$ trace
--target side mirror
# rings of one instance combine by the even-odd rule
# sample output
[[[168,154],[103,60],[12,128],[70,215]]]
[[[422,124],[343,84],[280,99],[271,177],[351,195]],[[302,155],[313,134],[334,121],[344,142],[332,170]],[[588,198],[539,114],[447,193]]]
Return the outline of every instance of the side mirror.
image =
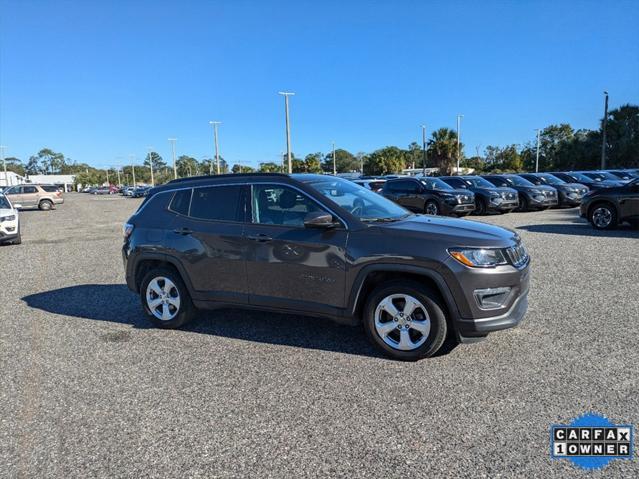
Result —
[[[15,204],[13,205],[14,209],[18,209],[22,208],[22,205],[20,204]]]
[[[336,226],[336,222],[334,220],[332,215],[324,212],[311,212],[306,215],[304,222],[304,226],[307,228],[332,228]]]

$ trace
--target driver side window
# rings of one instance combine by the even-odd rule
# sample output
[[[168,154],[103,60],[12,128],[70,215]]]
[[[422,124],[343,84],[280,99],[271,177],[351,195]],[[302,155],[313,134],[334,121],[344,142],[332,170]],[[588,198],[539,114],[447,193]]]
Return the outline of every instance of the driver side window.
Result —
[[[325,212],[317,203],[302,193],[290,187],[277,185],[258,185],[253,185],[252,206],[252,219],[253,223],[300,227],[304,227],[304,220],[309,213],[314,212]]]

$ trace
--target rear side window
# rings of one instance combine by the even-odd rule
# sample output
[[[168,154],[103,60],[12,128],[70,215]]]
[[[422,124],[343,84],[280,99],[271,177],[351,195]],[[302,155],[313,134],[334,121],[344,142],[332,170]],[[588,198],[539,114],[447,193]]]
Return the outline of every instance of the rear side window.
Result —
[[[59,188],[57,186],[51,185],[42,185],[41,187],[44,191],[48,192],[53,193],[57,192]]]
[[[175,193],[169,206],[170,210],[176,213],[187,216],[189,212],[189,206],[190,206],[192,190],[188,189],[186,190],[180,190]]]
[[[193,191],[193,196],[191,200],[190,216],[197,219],[224,221],[243,221],[244,204],[242,192],[242,186],[218,186],[214,187],[195,188]]]
[[[38,191],[36,187],[34,186],[24,186],[23,189],[23,194],[28,194],[37,193]]]

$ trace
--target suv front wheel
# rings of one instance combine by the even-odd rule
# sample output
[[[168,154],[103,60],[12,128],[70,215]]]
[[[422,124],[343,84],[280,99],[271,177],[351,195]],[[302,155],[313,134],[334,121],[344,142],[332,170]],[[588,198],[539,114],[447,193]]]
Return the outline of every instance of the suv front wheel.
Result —
[[[194,312],[194,308],[187,290],[178,274],[168,268],[159,268],[149,271],[143,278],[140,289],[141,301],[146,315],[155,326],[166,329],[174,329],[182,326],[192,319]]]
[[[396,359],[411,361],[434,355],[443,344],[447,334],[447,324],[444,310],[435,293],[425,286],[413,281],[398,280],[384,283],[374,289],[367,298],[363,314],[363,322],[366,333],[371,341],[386,354]]]
[[[615,207],[609,203],[599,203],[590,208],[589,219],[592,225],[597,229],[614,229],[617,225],[617,215]]]

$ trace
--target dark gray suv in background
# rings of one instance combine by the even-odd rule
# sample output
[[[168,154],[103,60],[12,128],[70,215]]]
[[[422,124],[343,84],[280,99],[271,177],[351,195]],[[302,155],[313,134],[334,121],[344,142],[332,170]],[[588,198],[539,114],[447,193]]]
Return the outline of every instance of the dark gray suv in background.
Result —
[[[489,333],[517,325],[526,313],[529,278],[529,257],[516,232],[478,222],[414,214],[375,193],[344,179],[323,175],[235,174],[177,180],[151,190],[142,205],[124,226],[123,256],[128,287],[140,295],[145,313],[156,326],[177,329],[191,319],[197,308],[243,307],[322,316],[350,323],[362,322],[369,339],[385,353],[397,359],[412,360],[434,355],[449,335],[463,342],[476,341]]]

